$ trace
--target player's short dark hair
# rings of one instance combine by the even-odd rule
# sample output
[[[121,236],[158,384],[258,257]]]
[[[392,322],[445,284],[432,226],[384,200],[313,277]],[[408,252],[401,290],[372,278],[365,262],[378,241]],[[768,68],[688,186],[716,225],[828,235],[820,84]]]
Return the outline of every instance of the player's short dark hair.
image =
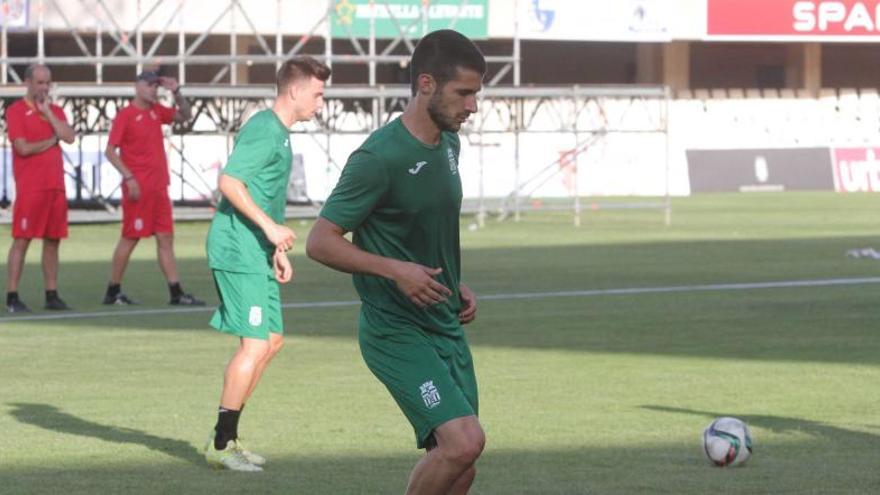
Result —
[[[484,76],[487,68],[485,58],[477,46],[469,39],[463,35],[451,29],[442,29],[430,33],[421,39],[416,47],[412,56],[410,69],[411,73],[411,87],[412,95],[416,95],[418,84],[418,77],[422,74],[428,74],[432,76],[440,87],[455,77],[458,69],[463,68],[473,70]]]
[[[27,66],[24,72],[24,80],[32,80],[34,72],[38,69],[44,69],[51,72],[48,66],[39,63],[35,63]]]
[[[286,61],[282,64],[277,73],[276,82],[276,87],[279,94],[293,82],[299,80],[314,77],[322,81],[326,81],[331,76],[331,69],[326,65],[308,56],[297,56]]]

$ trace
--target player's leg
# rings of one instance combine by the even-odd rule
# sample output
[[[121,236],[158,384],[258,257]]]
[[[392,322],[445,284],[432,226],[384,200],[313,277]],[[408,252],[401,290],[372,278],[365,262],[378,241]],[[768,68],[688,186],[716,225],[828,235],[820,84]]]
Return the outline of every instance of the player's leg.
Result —
[[[264,318],[264,310],[268,309],[266,276],[262,274],[250,274],[226,272],[215,270],[213,274],[221,304],[211,321],[211,325],[218,330],[239,336],[239,346],[225,369],[217,422],[205,448],[206,459],[210,465],[241,471],[257,471],[262,470],[246,458],[237,445],[237,430],[242,406],[250,389],[259,364],[266,358],[270,350],[268,324],[268,318]]]
[[[46,208],[48,216],[43,233],[43,242],[42,263],[45,293],[45,309],[54,310],[66,310],[70,309],[58,294],[59,254],[61,240],[68,236],[68,214],[67,199],[64,191],[52,191],[47,194]]]
[[[129,305],[134,303],[131,299],[121,292],[121,282],[128,264],[131,255],[139,242],[140,238],[136,237],[129,237],[121,236],[114,250],[111,263],[111,270],[110,279],[104,299],[103,304]]]
[[[476,416],[469,416],[450,420],[436,428],[433,432],[437,445],[428,451],[412,471],[406,493],[411,494],[464,494],[469,490],[476,473],[474,464],[484,448],[485,436]]]
[[[389,391],[414,428],[419,449],[433,447],[411,472],[407,493],[448,493],[455,486],[466,491],[473,479],[473,464],[482,451],[485,438],[476,416],[478,406],[464,386],[457,383],[453,375],[455,364],[447,349],[439,349],[429,333],[394,315],[364,305],[361,312],[360,327],[360,348],[367,366]]]
[[[31,239],[27,238],[14,238],[10,247],[7,258],[7,299],[6,303],[7,309],[10,313],[23,312],[28,312],[29,308],[21,301],[18,295],[18,288],[23,270],[24,261]]]
[[[157,257],[160,268],[166,280],[169,284],[178,283],[179,279],[173,245],[173,233],[169,232],[156,232]]]
[[[185,292],[181,285],[174,249],[174,242],[172,210],[172,203],[165,191],[154,194],[150,200],[152,205],[152,215],[150,229],[156,235],[157,257],[158,263],[169,287],[169,305],[201,306],[206,304],[192,295]]]
[[[265,309],[263,315],[267,320],[267,328],[270,330],[269,335],[269,349],[265,357],[259,364],[250,386],[246,394],[243,402],[246,403],[254,391],[261,378],[263,373],[270,362],[280,351],[284,345],[283,332],[284,327],[280,296],[280,284],[271,276],[266,276],[266,292],[267,300]]]
[[[250,385],[244,396],[243,403],[246,403],[253,393],[262,376],[263,373],[270,362],[280,351],[284,344],[283,335],[279,333],[270,333],[269,343],[269,347],[263,359],[258,363]]]
[[[42,267],[46,298],[45,308],[53,310],[65,310],[70,309],[58,295],[58,283],[59,261],[60,239],[51,239],[47,238],[43,239],[42,260]]]

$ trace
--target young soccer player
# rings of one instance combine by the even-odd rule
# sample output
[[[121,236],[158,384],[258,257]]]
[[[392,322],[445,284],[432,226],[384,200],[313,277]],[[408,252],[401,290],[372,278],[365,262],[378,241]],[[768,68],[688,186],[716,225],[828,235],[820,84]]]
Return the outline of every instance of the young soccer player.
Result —
[[[487,65],[480,51],[469,39],[452,30],[439,30],[426,35],[418,44],[411,59],[412,98],[401,117],[374,132],[350,157],[307,240],[308,256],[333,268],[354,274],[354,284],[362,301],[359,324],[360,349],[367,366],[386,387],[414,428],[418,448],[428,450],[412,471],[407,490],[409,494],[466,494],[475,477],[475,463],[484,448],[485,437],[478,419],[477,385],[471,355],[462,325],[472,322],[476,315],[476,295],[460,280],[459,218],[462,195],[458,166],[460,145],[457,133],[470,114],[477,112],[477,97]],[[353,244],[343,236],[353,231]]]
[[[287,191],[293,158],[288,131],[294,123],[311,120],[323,105],[324,84],[331,72],[328,67],[309,57],[298,57],[283,63],[277,74],[277,96],[272,108],[258,112],[244,125],[236,139],[233,151],[220,177],[220,190],[223,196],[210,227],[207,242],[208,259],[221,302],[210,323],[217,330],[239,337],[239,347],[226,367],[217,422],[205,448],[206,461],[212,466],[238,471],[261,471],[266,459],[245,449],[238,437],[238,424],[244,405],[253,392],[268,364],[281,349],[283,328],[279,283],[289,283],[294,273],[285,252],[291,248],[296,237],[292,230],[283,225]]]

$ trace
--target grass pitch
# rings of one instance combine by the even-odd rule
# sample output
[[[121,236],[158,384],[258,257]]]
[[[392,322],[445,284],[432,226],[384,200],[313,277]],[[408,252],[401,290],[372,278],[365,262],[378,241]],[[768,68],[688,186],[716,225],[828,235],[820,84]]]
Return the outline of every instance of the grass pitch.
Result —
[[[673,226],[664,228],[660,211],[590,211],[576,230],[567,212],[529,213],[520,223],[490,221],[483,230],[462,229],[464,280],[482,296],[477,321],[468,328],[481,388],[481,419],[489,438],[473,491],[478,494],[671,493],[880,493],[880,284],[870,280],[844,285],[583,295],[545,294],[573,291],[880,277],[880,261],[844,257],[846,249],[880,245],[879,198],[869,195],[787,194],[700,196],[675,200]],[[17,320],[0,315],[0,493],[244,493],[369,494],[402,493],[409,470],[419,457],[410,428],[388,394],[363,365],[356,345],[356,305],[289,308],[285,313],[289,343],[270,368],[242,418],[240,429],[249,447],[270,457],[266,472],[254,475],[211,471],[199,453],[213,425],[223,370],[236,342],[207,328],[210,311],[138,313],[100,305],[118,226],[72,226],[70,239],[62,244],[61,295],[79,312],[103,314],[78,318]],[[754,457],[742,468],[722,469],[709,466],[700,453],[700,433],[714,416],[733,415],[748,421],[756,441]],[[285,303],[356,300],[349,278],[306,260],[300,242],[295,252],[296,280],[283,290]],[[185,289],[217,303],[203,254],[206,223],[178,224],[177,251]],[[166,310],[167,293],[155,262],[154,242],[148,239],[137,250],[123,284],[124,291],[142,303],[137,309]],[[40,307],[39,243],[31,247],[21,291],[27,304]],[[9,250],[9,227],[0,227],[0,252]],[[303,240],[311,224],[290,221]]]

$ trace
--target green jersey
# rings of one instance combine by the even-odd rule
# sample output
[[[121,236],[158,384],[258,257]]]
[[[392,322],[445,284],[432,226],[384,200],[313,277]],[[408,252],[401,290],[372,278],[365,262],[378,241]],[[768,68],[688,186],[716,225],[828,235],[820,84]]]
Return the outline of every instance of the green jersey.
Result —
[[[322,217],[353,233],[353,243],[363,250],[385,257],[417,263],[432,268],[442,268],[442,273],[435,278],[453,292],[447,301],[424,309],[417,308],[397,287],[393,281],[381,277],[359,274],[353,276],[354,284],[362,301],[366,304],[402,317],[427,330],[450,335],[460,335],[462,331],[458,316],[461,306],[459,295],[460,268],[459,221],[462,191],[458,168],[460,141],[456,133],[443,132],[438,145],[427,145],[414,138],[399,118],[374,132],[349,158],[339,180],[321,212]]]
[[[287,190],[292,163],[292,153],[289,140],[289,131],[270,108],[256,113],[243,127],[235,140],[233,151],[222,173],[243,182],[256,205],[277,223],[284,223]],[[211,224],[207,239],[207,251],[209,266],[213,269],[243,273],[273,273],[271,259],[275,249],[259,227],[234,208],[226,198],[222,198]]]

